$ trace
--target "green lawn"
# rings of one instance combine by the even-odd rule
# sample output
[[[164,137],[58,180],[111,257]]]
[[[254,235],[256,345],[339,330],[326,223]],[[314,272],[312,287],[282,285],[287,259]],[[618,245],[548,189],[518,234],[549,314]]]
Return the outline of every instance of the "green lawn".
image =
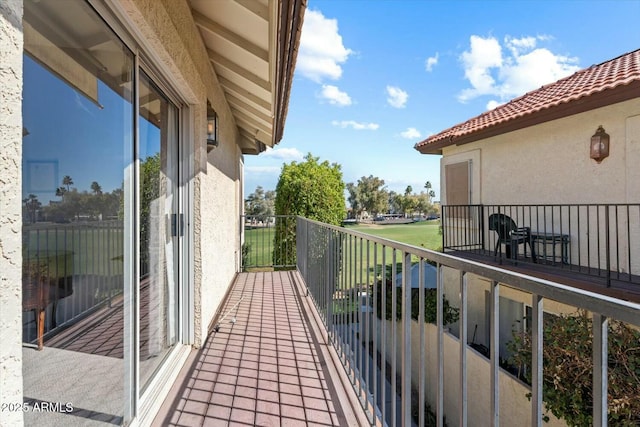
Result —
[[[404,243],[428,249],[437,250],[442,247],[442,236],[439,231],[440,221],[423,221],[410,224],[385,225],[371,224],[362,224],[345,226],[345,228]]]
[[[439,231],[440,225],[439,221],[424,221],[410,224],[387,225],[371,224],[348,225],[344,228],[354,230],[388,239],[438,251],[442,244],[442,237]],[[244,266],[251,269],[272,266],[274,227],[256,228],[246,228],[245,233],[245,245],[249,248],[244,257]],[[389,257],[391,252],[387,250]]]
[[[245,268],[264,267],[271,266],[273,262],[273,244],[275,229],[275,227],[266,227],[264,228],[247,228],[245,231],[245,245],[248,249],[247,253],[243,256],[243,265]]]

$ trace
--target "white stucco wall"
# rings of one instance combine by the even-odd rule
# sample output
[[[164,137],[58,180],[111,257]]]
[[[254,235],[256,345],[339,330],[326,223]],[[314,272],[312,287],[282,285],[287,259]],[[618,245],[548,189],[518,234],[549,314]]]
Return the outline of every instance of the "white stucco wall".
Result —
[[[520,219],[514,217],[519,226],[529,225],[535,231],[551,232],[569,235],[569,264],[604,268],[609,261],[611,270],[626,273],[640,274],[640,263],[633,261],[637,258],[640,239],[639,207],[633,205],[627,213],[625,208],[596,207],[595,204],[611,204],[640,203],[640,124],[640,98],[631,100],[463,145],[444,148],[443,165],[472,158],[472,173],[471,178],[472,202],[487,205],[564,205],[548,209],[519,210],[511,207],[512,215],[524,216],[528,224],[522,224]],[[590,139],[600,124],[610,136],[610,155],[599,164],[590,158]],[[608,261],[603,243],[606,237],[605,212],[608,208],[611,217],[610,230],[617,230]],[[478,226],[477,222],[460,220],[457,225],[473,232]],[[487,239],[485,249],[492,250],[496,240]],[[555,249],[538,242],[538,251]],[[592,204],[588,207],[566,206],[572,204]],[[486,218],[490,211],[485,211],[485,233],[488,233]],[[560,243],[554,248],[559,252],[556,261],[560,260]],[[443,195],[446,204],[446,191]]]
[[[194,344],[199,347],[206,338],[208,328],[228,287],[235,277],[237,255],[239,248],[239,218],[242,195],[238,190],[241,171],[239,165],[242,154],[238,144],[239,135],[224,94],[215,76],[186,1],[156,0],[117,1],[119,6],[153,55],[170,77],[171,83],[184,98],[192,112],[192,140],[188,142],[192,151],[189,160],[192,171],[191,180],[193,205],[193,253],[194,301],[195,307]],[[218,115],[218,129],[220,145],[208,154],[206,150],[206,105],[208,99]]]
[[[5,408],[5,404],[22,404],[23,385],[22,376],[22,270],[21,231],[22,227],[21,208],[22,110],[21,106],[22,90],[22,49],[23,45],[22,26],[22,0],[10,0],[0,2],[0,248],[0,404],[3,408],[0,412],[0,426],[23,426],[23,412],[17,408]]]
[[[470,347],[466,349],[467,372],[467,410],[468,420],[475,426],[491,426],[491,373],[489,361]],[[432,409],[436,407],[437,391],[437,328],[431,324],[425,324],[424,335],[422,341],[425,346],[425,359],[420,360],[420,331],[418,321],[411,321],[411,374],[413,390],[417,390],[419,384],[421,364],[424,370],[426,400]],[[501,369],[499,376],[500,400],[500,424],[507,426],[531,426],[531,403],[526,396],[531,388]],[[448,425],[459,425],[460,380],[459,367],[460,353],[459,340],[446,332],[443,337],[444,349],[444,413]],[[374,316],[373,325],[378,346],[382,347],[379,334],[385,327],[386,359],[390,363],[393,351],[392,332],[395,325],[396,329],[398,370],[400,370],[402,326],[400,322],[393,323],[389,321],[382,322]],[[566,423],[547,412],[550,419],[545,425],[549,427],[566,427]]]
[[[464,157],[464,153],[470,153],[480,149],[480,163],[479,178],[480,194],[477,202],[486,204],[640,203],[640,181],[636,165],[640,164],[640,98],[619,103],[460,146],[453,146],[443,149],[443,164],[453,157]],[[590,158],[590,139],[600,124],[610,136],[610,156],[599,164]]]

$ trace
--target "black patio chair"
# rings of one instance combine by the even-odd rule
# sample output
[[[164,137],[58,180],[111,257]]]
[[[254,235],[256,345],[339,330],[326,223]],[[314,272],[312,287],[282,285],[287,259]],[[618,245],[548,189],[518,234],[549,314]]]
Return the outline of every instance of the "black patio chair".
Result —
[[[524,244],[524,254],[526,258],[526,244],[528,244],[531,250],[531,254],[533,262],[537,262],[537,260],[532,237],[530,227],[518,227],[511,217],[501,213],[495,213],[490,215],[488,219],[489,223],[489,230],[496,231],[498,235],[494,251],[494,257],[496,257],[501,244],[505,244],[505,253],[507,258],[512,258],[513,251],[513,258],[517,264],[518,254],[518,248],[520,244]]]

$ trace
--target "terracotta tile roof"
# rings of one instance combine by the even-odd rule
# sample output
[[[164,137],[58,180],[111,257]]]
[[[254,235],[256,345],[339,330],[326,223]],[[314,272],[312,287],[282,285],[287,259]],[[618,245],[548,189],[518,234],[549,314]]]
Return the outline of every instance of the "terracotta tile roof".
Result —
[[[622,86],[640,83],[640,49],[638,49],[597,65],[579,71],[572,75],[527,93],[485,113],[431,136],[415,145],[415,148],[423,153],[435,153],[440,151],[442,147],[454,144],[463,137],[468,140],[476,133],[484,133],[491,128],[495,128],[537,115],[541,115],[544,111],[570,104],[576,101],[604,93]],[[519,127],[525,127],[537,123],[531,120],[530,123]],[[505,126],[505,132],[515,129]],[[492,135],[503,133],[496,130]]]

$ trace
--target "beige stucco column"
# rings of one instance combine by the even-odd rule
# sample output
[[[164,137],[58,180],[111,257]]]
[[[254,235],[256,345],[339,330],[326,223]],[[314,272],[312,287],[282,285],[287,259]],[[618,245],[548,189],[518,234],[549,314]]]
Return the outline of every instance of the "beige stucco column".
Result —
[[[5,0],[0,3],[0,344],[0,403],[3,409],[0,413],[0,426],[23,426],[23,412],[14,408],[5,408],[5,404],[22,403],[23,396],[22,385],[22,313],[21,264],[22,266],[21,235],[22,222],[21,210],[22,118],[22,65],[23,33],[22,26],[23,0]]]

